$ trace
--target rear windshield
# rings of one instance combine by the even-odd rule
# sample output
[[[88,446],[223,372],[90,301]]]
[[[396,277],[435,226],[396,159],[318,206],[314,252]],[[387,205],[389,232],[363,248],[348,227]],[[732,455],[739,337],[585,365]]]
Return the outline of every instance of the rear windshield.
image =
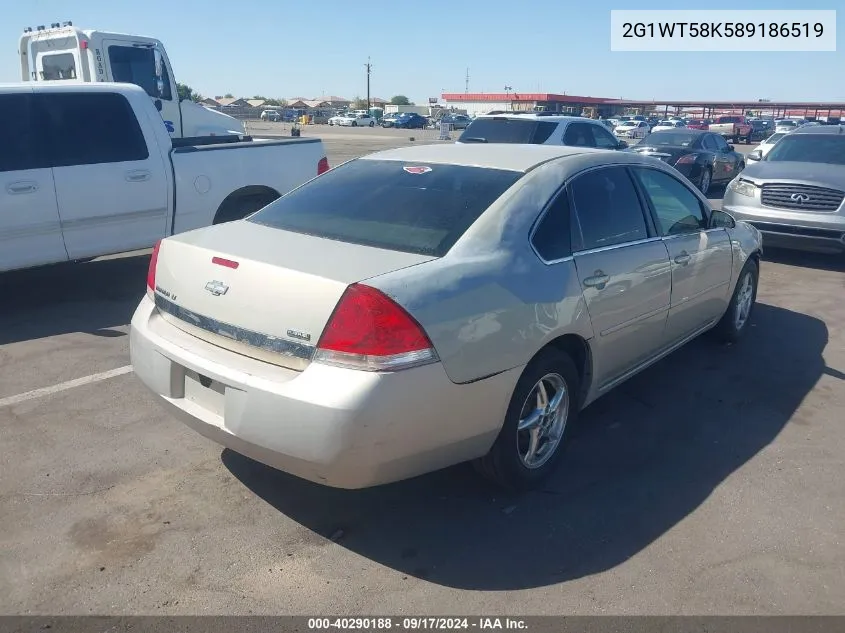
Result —
[[[253,222],[271,227],[340,241],[398,251],[442,257],[490,205],[522,176],[521,172],[462,166],[358,159],[337,167],[284,196],[249,218]]]
[[[803,134],[795,132],[781,139],[767,154],[765,160],[769,162],[791,161],[796,162],[829,163],[827,164],[845,165],[845,137],[840,135],[816,134]]]
[[[470,123],[459,139],[459,142],[473,142],[525,144],[543,144],[551,135],[557,127],[557,123],[532,120],[518,120],[506,118],[479,118]]]
[[[700,135],[673,131],[658,131],[647,136],[645,143],[651,146],[680,146],[687,147],[695,144]]]

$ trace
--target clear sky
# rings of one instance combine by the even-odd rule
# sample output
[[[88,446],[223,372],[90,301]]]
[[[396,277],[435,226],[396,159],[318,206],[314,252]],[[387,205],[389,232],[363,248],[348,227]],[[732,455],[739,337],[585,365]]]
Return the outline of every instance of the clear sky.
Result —
[[[638,99],[752,99],[834,101],[845,102],[845,44],[840,34],[837,52],[803,53],[632,53],[610,52],[610,9],[799,9],[806,3],[793,0],[749,0],[738,5],[736,0],[618,1],[612,4],[590,1],[531,2],[527,0],[381,1],[376,2],[259,0],[215,2],[211,0],[27,0],[19,3],[7,0],[0,10],[0,82],[20,81],[15,48],[22,28],[71,19],[76,26],[151,36],[164,41],[177,79],[206,96],[222,95],[279,97],[333,95],[349,98],[366,95],[365,63],[372,57],[371,95],[384,98],[403,93],[417,103],[446,92],[463,92],[468,68],[470,92],[502,92],[505,84],[517,92],[553,92],[584,96]],[[838,9],[837,34],[845,33],[845,1],[816,0],[807,9]]]

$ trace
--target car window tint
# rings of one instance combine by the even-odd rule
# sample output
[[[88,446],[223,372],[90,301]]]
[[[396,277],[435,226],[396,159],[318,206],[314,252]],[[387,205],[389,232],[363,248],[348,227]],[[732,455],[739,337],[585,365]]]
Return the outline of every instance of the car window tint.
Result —
[[[547,140],[556,127],[556,123],[542,122],[535,120],[517,120],[501,117],[503,118],[481,118],[473,120],[467,127],[459,139],[460,142],[477,142],[498,143],[521,144],[542,144]]]
[[[2,136],[0,156],[0,172],[36,169],[50,167],[43,152],[44,146],[39,133],[39,124],[33,120],[32,97],[31,93],[24,94],[8,94],[0,95],[0,112],[6,123]],[[0,197],[6,194],[0,191]]]
[[[620,167],[611,167],[591,171],[578,177],[573,181],[572,188],[573,199],[582,235],[582,245],[584,250],[603,247],[648,238],[648,233],[641,205],[632,181],[624,169]]]
[[[595,143],[590,124],[575,122],[569,124],[566,128],[563,135],[563,144],[568,146],[591,147],[595,147]]]
[[[489,206],[522,176],[521,172],[463,166],[357,159],[338,167],[283,196],[248,219],[267,226],[352,243],[399,251],[436,256],[443,256]]]
[[[160,94],[158,89],[156,71],[155,50],[151,48],[113,45],[108,48],[113,80],[120,83],[131,83],[142,87],[150,97],[171,100],[169,76],[167,72],[166,65],[162,63],[162,86],[164,93]]]
[[[714,140],[719,151],[725,151],[730,149],[728,143],[724,139],[724,138],[718,135],[712,135],[712,139]]]
[[[645,168],[637,168],[633,171],[642,186],[654,209],[658,222],[658,227],[662,235],[667,236],[699,231],[705,229],[707,225],[706,217],[698,197],[677,179],[666,173],[658,170]]]
[[[594,138],[594,146],[603,149],[617,149],[619,143],[610,132],[597,125],[590,125],[591,130]]]
[[[138,122],[130,105],[124,96],[116,93],[88,92],[84,93],[43,93],[34,95],[38,115],[49,130],[51,161],[53,167],[145,160],[149,157],[148,149]]]
[[[555,198],[548,208],[537,226],[532,238],[532,242],[537,252],[543,260],[549,262],[569,256],[571,252],[570,211],[568,196],[565,191]]]

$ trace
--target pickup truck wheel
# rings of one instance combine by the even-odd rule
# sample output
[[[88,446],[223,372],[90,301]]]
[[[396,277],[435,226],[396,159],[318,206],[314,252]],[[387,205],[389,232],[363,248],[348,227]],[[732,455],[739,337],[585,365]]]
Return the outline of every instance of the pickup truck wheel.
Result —
[[[754,258],[749,258],[739,275],[730,303],[725,313],[713,331],[717,338],[726,343],[736,343],[748,328],[748,327],[756,300],[759,275],[759,268]]]
[[[245,191],[232,193],[224,201],[218,210],[213,222],[215,225],[233,221],[240,220],[266,206],[281,196],[268,188],[262,188],[256,192]]]
[[[579,407],[579,374],[573,361],[566,353],[550,348],[539,353],[528,365],[516,385],[499,435],[489,453],[474,462],[477,471],[506,489],[519,490],[536,487],[551,474],[564,451],[567,437],[577,418]]]

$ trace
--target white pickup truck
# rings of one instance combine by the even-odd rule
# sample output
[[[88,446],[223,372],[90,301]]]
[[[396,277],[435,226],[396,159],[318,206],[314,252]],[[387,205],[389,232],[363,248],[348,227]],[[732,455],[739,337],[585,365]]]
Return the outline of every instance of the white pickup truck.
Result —
[[[175,75],[163,44],[155,38],[91,29],[80,29],[67,22],[62,25],[54,22],[48,29],[41,25],[35,28],[27,27],[21,36],[18,47],[22,81],[42,82],[49,81],[74,82],[116,82],[137,84],[146,91],[159,111],[169,134],[174,138],[215,135],[245,135],[244,124],[235,118],[188,100],[179,100]]]
[[[294,138],[269,141],[243,141],[237,136],[171,140],[154,105],[142,89],[130,84],[45,82],[0,85],[0,106],[6,131],[0,153],[0,272],[66,261],[84,260],[104,255],[151,247],[160,238],[216,223],[241,219],[330,168],[320,139]]]

